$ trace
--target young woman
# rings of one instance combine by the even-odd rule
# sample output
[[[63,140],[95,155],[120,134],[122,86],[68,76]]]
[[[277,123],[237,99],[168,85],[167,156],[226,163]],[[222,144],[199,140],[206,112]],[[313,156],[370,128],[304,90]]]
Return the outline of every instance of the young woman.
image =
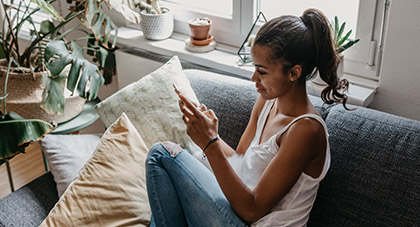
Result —
[[[211,166],[213,173],[188,153],[174,143],[166,142],[155,144],[150,150],[146,164],[148,194],[152,212],[152,226],[305,226],[315,199],[319,183],[324,177],[329,167],[330,159],[326,125],[308,98],[305,84],[317,71],[328,85],[322,93],[323,100],[327,103],[346,101],[346,97],[336,90],[341,87],[336,74],[338,62],[331,35],[329,24],[325,16],[317,9],[307,9],[301,17],[291,16],[282,16],[271,20],[260,28],[252,48],[252,56],[255,68],[252,78],[260,95],[255,104],[248,125],[241,138],[236,151],[218,137],[218,121],[213,111],[196,105],[180,94],[180,106],[188,134],[197,145],[201,147]]]

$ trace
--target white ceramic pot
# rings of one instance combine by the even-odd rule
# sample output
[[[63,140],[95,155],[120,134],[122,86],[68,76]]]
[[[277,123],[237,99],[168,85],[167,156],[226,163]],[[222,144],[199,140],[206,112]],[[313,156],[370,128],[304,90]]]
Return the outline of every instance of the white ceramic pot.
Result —
[[[143,12],[139,12],[142,18],[142,20],[140,24],[145,37],[146,38],[152,40],[162,40],[168,38],[172,35],[174,26],[174,21],[172,12],[168,9],[169,10],[165,13],[161,14],[147,14]]]

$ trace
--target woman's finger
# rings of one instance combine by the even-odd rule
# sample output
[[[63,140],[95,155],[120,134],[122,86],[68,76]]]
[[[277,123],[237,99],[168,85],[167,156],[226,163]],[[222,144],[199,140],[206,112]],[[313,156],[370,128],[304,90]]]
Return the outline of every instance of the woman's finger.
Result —
[[[184,96],[185,95],[180,94],[179,96],[180,98],[183,102],[186,108],[188,108],[194,115],[203,117],[204,115],[189,99]]]
[[[206,112],[207,108],[204,104],[200,104],[200,111],[204,112],[205,110]]]
[[[188,124],[189,120],[184,114],[182,117],[182,119],[186,125]]]

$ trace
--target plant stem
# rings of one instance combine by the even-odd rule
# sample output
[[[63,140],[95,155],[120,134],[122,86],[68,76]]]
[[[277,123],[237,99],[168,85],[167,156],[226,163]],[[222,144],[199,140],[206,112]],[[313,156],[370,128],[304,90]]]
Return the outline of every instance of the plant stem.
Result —
[[[11,22],[9,17],[6,11],[5,10],[5,15],[8,25],[10,32],[12,36],[12,42],[10,48],[10,52],[8,54],[9,56],[8,61],[10,60],[9,57],[10,58],[13,47],[17,41],[17,39],[13,33],[13,30],[11,26]],[[1,0],[1,2],[4,10],[5,9],[6,9],[5,5],[3,0]]]
[[[65,21],[62,22],[54,29],[43,35],[36,38],[31,44],[25,51],[22,56],[23,59],[29,59],[30,54],[35,45],[36,45],[42,40],[50,34],[57,31],[66,24],[84,12],[82,11],[75,13],[72,12],[67,15]]]
[[[9,62],[7,71],[5,79],[4,88],[3,96],[6,96],[7,94],[7,89],[8,79],[9,75],[12,62],[12,60],[9,61]],[[6,115],[7,114],[6,99],[6,97],[3,101],[3,115]]]

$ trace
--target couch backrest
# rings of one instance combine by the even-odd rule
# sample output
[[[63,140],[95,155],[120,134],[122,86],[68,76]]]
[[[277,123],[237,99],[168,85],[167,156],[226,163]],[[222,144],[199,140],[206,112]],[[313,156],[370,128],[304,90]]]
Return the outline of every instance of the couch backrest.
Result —
[[[325,179],[321,182],[317,198],[307,226],[419,226],[420,220],[420,122],[403,118],[366,108],[360,107],[353,111],[347,111],[340,105],[325,106],[319,97],[309,96],[312,102],[326,122],[330,136],[329,140],[331,149],[331,167]],[[255,85],[250,81],[197,70],[184,70],[200,102],[213,109],[219,118],[219,133],[224,140],[233,147],[236,147],[241,135],[247,124],[251,110],[258,94],[255,90]]]
[[[317,197],[307,226],[420,226],[420,122],[399,117],[370,109],[359,107],[353,111],[346,111],[340,104],[330,109],[326,122],[330,136],[329,140],[331,149],[331,167],[325,179],[321,182]]]

